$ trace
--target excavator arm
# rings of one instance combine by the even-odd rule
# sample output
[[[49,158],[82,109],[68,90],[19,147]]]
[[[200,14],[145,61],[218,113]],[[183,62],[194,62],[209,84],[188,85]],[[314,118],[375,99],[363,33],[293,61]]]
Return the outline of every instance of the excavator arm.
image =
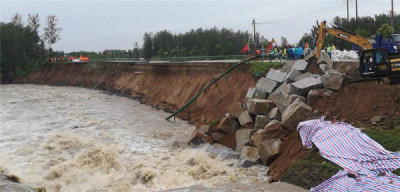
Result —
[[[372,49],[373,49],[373,47],[371,43],[365,38],[353,33],[346,30],[338,27],[336,28],[327,28],[326,25],[326,21],[322,21],[320,25],[318,34],[318,38],[316,44],[316,51],[314,57],[318,59],[323,46],[324,41],[327,34],[334,36],[347,41],[351,42],[360,46],[363,50]]]

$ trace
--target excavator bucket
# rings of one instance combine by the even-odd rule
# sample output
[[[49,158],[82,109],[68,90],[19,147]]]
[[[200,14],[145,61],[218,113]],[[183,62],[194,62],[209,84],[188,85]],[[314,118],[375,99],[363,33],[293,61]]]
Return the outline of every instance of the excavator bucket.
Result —
[[[311,60],[313,60],[315,54],[315,50],[312,50],[310,53],[305,56],[305,60],[308,62]]]

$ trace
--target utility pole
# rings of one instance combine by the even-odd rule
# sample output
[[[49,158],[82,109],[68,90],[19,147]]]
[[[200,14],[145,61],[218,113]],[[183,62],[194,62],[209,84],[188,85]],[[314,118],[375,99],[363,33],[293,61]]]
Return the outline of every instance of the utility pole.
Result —
[[[394,9],[393,6],[394,8],[393,4],[393,0],[391,0],[391,26],[394,30]]]
[[[253,35],[254,35],[253,39],[254,47],[254,52],[256,48],[256,25],[255,20],[254,18],[252,22],[253,28]]]
[[[358,27],[358,5],[357,0],[355,0],[356,14],[356,24]]]
[[[347,19],[349,23],[349,0],[347,0]]]

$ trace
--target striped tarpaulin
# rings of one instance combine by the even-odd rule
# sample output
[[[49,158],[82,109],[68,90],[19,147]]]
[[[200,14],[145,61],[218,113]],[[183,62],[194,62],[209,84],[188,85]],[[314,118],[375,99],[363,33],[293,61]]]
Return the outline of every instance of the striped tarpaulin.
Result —
[[[297,128],[300,134],[304,146],[311,148],[313,143],[319,149],[321,156],[344,168],[344,170],[339,172],[326,181],[322,183],[318,186],[312,189],[312,191],[400,191],[400,178],[390,172],[400,168],[400,153],[391,152],[386,150],[379,144],[360,131],[360,129],[355,128],[349,124],[343,123],[334,123],[327,121],[323,118],[301,122]],[[354,174],[356,178],[349,178],[348,173]]]

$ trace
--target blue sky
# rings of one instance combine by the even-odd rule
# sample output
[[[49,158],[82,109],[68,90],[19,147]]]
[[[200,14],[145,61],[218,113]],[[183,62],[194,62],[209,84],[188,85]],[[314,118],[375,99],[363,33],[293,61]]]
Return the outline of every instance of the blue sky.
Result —
[[[1,22],[9,22],[13,14],[18,13],[22,14],[25,22],[28,14],[38,13],[41,18],[42,27],[44,27],[46,15],[56,14],[59,19],[59,24],[63,29],[61,35],[62,39],[53,46],[56,50],[73,51],[85,50],[90,51],[100,51],[106,49],[132,49],[135,41],[142,45],[142,37],[145,32],[155,32],[166,29],[174,33],[184,32],[201,27],[203,28],[220,27],[231,28],[235,30],[253,31],[251,23],[253,18],[258,22],[273,20],[281,20],[280,24],[269,24],[257,25],[257,31],[269,39],[274,38],[279,41],[281,36],[286,37],[290,43],[297,42],[303,34],[309,32],[312,25],[314,25],[316,20],[330,20],[337,15],[346,17],[346,0],[290,1],[172,1],[42,1],[8,1],[0,0]],[[359,16],[373,15],[379,13],[387,13],[391,8],[390,0],[358,0],[359,6]],[[349,0],[350,7],[350,17],[355,17],[355,0]],[[395,0],[395,12],[399,12],[400,0]]]

